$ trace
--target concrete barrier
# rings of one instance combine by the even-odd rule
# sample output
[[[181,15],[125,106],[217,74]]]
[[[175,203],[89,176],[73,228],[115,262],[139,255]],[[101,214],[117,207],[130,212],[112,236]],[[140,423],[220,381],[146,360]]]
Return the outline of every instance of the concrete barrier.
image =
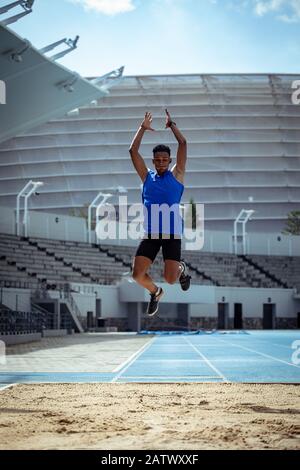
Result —
[[[44,337],[53,337],[66,336],[68,333],[67,329],[55,329],[51,330],[43,330],[42,335]]]
[[[96,330],[94,331],[99,332],[118,332],[118,328],[116,327],[98,327],[94,329]]]
[[[0,335],[0,340],[4,342],[7,345],[12,345],[26,343],[30,342],[39,341],[41,340],[41,333],[14,333],[12,334]]]

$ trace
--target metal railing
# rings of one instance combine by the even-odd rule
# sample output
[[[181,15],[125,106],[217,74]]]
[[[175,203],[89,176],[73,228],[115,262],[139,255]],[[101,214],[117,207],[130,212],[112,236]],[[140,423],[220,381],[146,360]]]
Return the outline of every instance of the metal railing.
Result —
[[[53,315],[39,312],[31,312],[17,311],[6,309],[0,309],[0,334],[13,334],[41,332],[45,329],[51,329],[53,320]]]
[[[71,289],[69,284],[65,284],[61,290],[60,288],[60,298],[65,300],[68,302],[69,306],[72,310],[74,322],[77,323],[77,327],[79,328],[79,331],[83,330],[83,322],[84,320],[81,312],[76,302],[71,293]]]

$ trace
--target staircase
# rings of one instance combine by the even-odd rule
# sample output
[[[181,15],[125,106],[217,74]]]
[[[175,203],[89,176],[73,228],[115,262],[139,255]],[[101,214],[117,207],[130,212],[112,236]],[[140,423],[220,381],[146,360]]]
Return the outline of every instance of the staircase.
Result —
[[[66,290],[54,291],[48,290],[47,292],[46,290],[47,296],[45,296],[45,291],[37,290],[31,300],[34,307],[40,309],[40,311],[50,313],[47,308],[47,304],[52,311],[53,321],[54,325],[55,324],[54,328],[61,329],[62,316],[66,314],[70,316],[76,332],[83,333],[84,329],[83,322],[84,324],[84,319],[70,291]]]

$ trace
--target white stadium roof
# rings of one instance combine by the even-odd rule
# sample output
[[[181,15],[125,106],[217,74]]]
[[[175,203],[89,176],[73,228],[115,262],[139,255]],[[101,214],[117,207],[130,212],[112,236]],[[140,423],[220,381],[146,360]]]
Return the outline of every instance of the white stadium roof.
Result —
[[[6,88],[6,103],[0,105],[0,142],[25,132],[38,125],[42,124],[75,108],[107,95],[109,87],[117,83],[123,72],[123,67],[92,81],[88,80],[60,65],[52,58],[48,58],[45,54],[37,49],[27,40],[20,37],[6,26],[0,22],[0,79],[2,83],[2,89]],[[107,83],[110,76],[116,78]],[[46,46],[43,51],[48,51]]]

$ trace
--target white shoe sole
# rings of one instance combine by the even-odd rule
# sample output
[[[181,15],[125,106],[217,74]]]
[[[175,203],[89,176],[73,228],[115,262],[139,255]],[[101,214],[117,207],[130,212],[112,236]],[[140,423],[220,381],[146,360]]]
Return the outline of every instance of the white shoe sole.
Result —
[[[158,309],[158,304],[157,307],[155,311],[150,314],[148,312],[147,315],[148,317],[152,317],[153,316],[157,313]],[[161,292],[158,297],[157,301],[159,302],[164,293],[163,289],[161,287]]]

